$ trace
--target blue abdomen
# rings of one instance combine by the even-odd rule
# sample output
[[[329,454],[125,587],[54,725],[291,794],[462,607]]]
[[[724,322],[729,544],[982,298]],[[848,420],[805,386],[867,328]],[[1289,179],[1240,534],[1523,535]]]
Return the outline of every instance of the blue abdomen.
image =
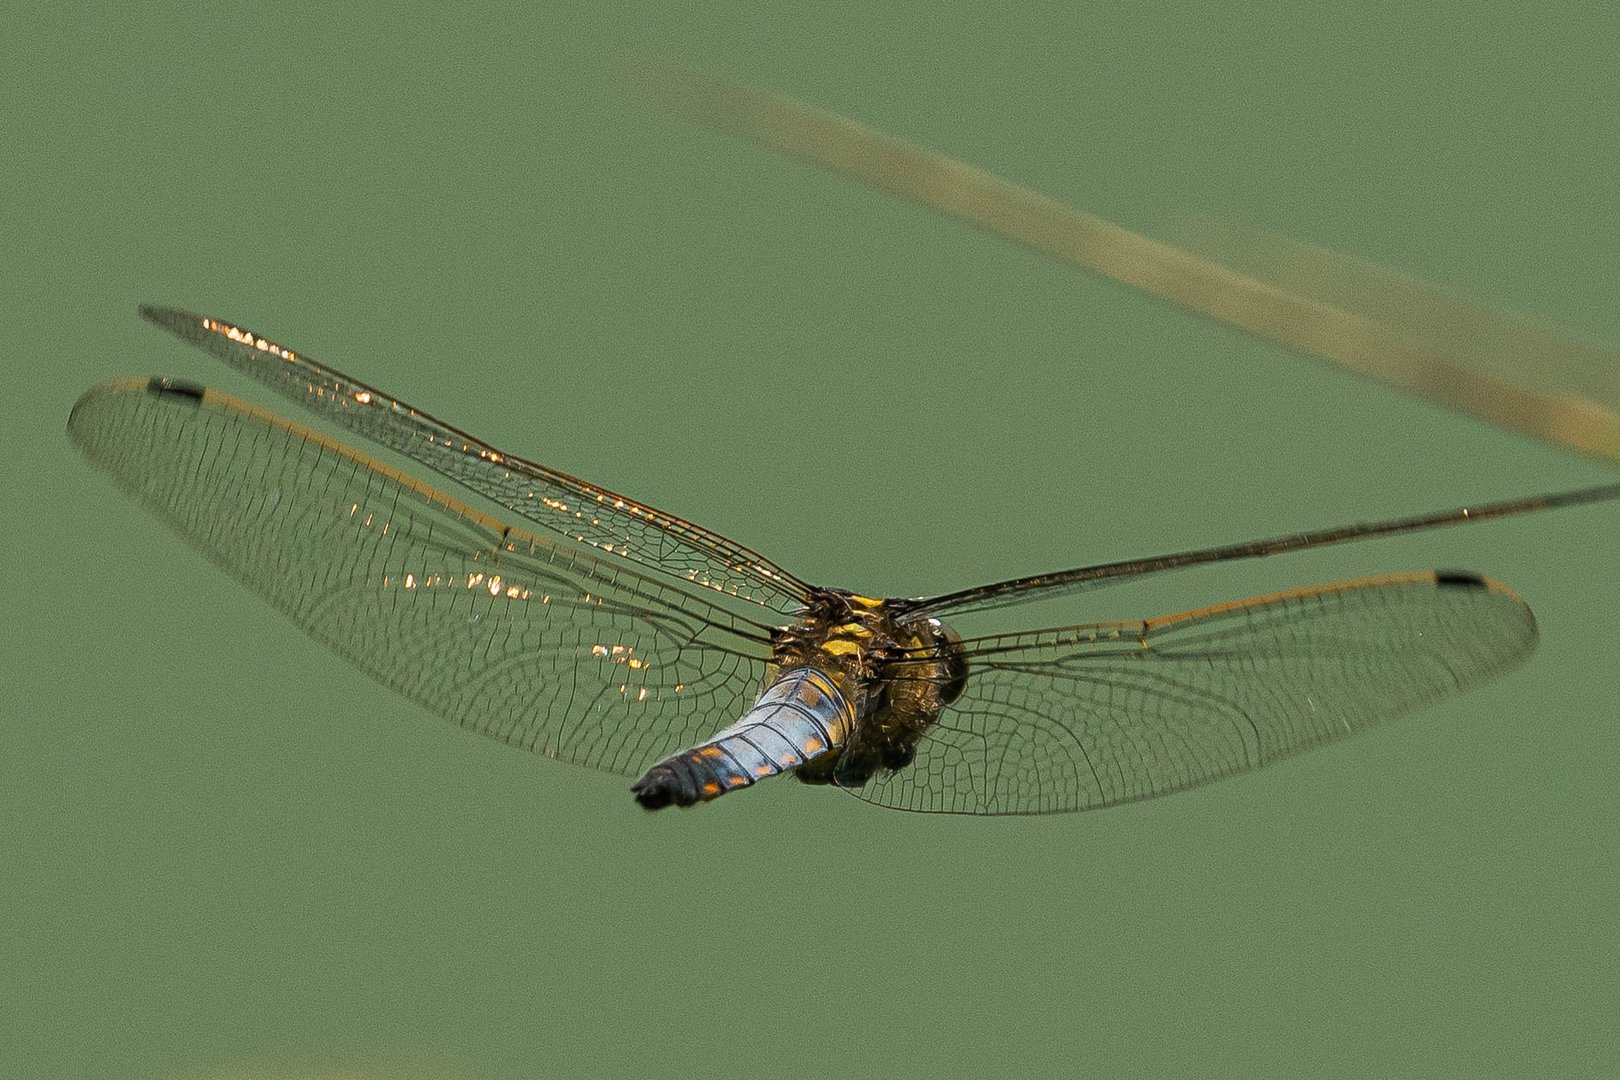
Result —
[[[705,742],[656,763],[631,789],[639,802],[650,810],[669,805],[689,806],[797,767],[846,743],[855,722],[851,705],[829,676],[815,668],[801,667],[784,672],[769,685],[743,717]]]

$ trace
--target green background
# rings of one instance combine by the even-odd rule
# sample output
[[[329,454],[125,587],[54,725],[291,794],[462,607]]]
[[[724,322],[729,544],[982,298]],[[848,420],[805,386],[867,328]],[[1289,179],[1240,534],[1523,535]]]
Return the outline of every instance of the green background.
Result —
[[[735,536],[811,580],[894,594],[1597,482],[1612,474],[1193,318],[929,213],[645,109],[618,90],[617,68],[654,55],[801,95],[1138,228],[1201,210],[1360,254],[1618,344],[1614,15],[1591,7],[1390,5],[1327,17],[1291,3],[1160,10],[1107,3],[970,8],[715,4],[414,6],[358,18],[322,8],[39,5],[7,15],[0,249],[6,566],[0,781],[0,1076],[459,1075],[1611,1076],[1615,1059],[1620,579],[1608,506],[1180,575],[1028,616],[1042,622],[1156,614],[1270,588],[1438,564],[1495,574],[1525,594],[1541,618],[1542,649],[1512,677],[1364,738],[1198,792],[1088,816],[981,821],[902,815],[782,781],[689,813],[642,814],[619,779],[532,758],[441,724],[343,666],[153,522],[71,451],[63,426],[76,395],[107,376],[161,372],[243,386],[134,316],[137,301],[177,304],[244,322],[507,446]]]

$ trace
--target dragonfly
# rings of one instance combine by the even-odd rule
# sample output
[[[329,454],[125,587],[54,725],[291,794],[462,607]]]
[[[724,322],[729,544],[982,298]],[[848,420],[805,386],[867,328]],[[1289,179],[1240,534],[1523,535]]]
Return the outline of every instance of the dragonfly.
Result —
[[[358,670],[448,721],[536,754],[636,778],[630,792],[645,808],[691,807],[787,772],[890,809],[983,815],[1077,812],[1160,796],[1267,765],[1471,688],[1514,667],[1535,648],[1537,623],[1525,602],[1505,585],[1471,572],[1424,570],[1314,585],[1143,618],[963,637],[951,625],[974,613],[1055,599],[1164,572],[1616,499],[1615,484],[1015,578],[927,597],[874,597],[809,583],[744,545],[648,505],[504,451],[403,401],[232,322],[167,307],[142,306],[140,315],[340,428],[410,463],[409,470],[240,398],[188,380],[157,376],[111,380],[86,392],[72,409],[67,432],[88,461],[205,555]]]

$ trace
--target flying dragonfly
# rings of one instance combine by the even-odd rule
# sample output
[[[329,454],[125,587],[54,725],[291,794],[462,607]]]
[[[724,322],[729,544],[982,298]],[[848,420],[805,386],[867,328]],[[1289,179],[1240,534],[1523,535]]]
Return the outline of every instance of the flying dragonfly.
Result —
[[[112,380],[85,393],[69,416],[68,433],[89,461],[221,567],[264,597],[303,631],[379,682],[454,723],[538,754],[637,778],[632,794],[647,809],[698,804],[781,773],[843,789],[877,805],[915,811],[989,815],[1079,811],[1163,795],[1268,764],[1457,693],[1512,668],[1534,648],[1537,628],[1528,606],[1507,587],[1477,574],[1427,570],[1306,587],[1142,619],[963,637],[950,624],[974,612],[1063,596],[1160,572],[1613,499],[1617,484],[1019,578],[924,598],[877,598],[811,584],[740,544],[675,516],[497,448],[379,390],[231,322],[170,308],[142,307],[141,315],[339,426],[434,473],[498,508],[498,517],[360,450],[216,389],[165,377]]]

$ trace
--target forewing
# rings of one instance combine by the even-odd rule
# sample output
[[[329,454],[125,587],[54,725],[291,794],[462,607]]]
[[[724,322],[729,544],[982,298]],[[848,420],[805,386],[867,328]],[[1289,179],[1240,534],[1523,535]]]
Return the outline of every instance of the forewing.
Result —
[[[230,396],[167,380],[126,380],[97,386],[78,402],[69,421],[69,435],[90,460],[215,562],[267,599],[305,632],[380,682],[454,723],[537,753],[629,775],[741,716],[762,681],[767,630],[715,602],[725,598],[700,585],[682,586],[586,547],[516,530],[358,452]]]
[[[1145,621],[1082,626],[970,640],[967,689],[925,736],[911,765],[854,792],[868,801],[905,810],[973,814],[1028,814],[1092,809],[1170,793],[1262,766],[1467,689],[1514,666],[1534,648],[1537,628],[1529,608],[1507,588],[1473,575],[1426,572],[1358,580],[1263,596]]]
[[[762,556],[714,532],[543,465],[504,452],[380,390],[229,322],[171,308],[142,306],[143,317],[206,351],[312,412],[411,459],[525,519],[572,542],[637,565],[645,572],[707,588],[780,615],[797,612],[808,593],[807,585]]]

